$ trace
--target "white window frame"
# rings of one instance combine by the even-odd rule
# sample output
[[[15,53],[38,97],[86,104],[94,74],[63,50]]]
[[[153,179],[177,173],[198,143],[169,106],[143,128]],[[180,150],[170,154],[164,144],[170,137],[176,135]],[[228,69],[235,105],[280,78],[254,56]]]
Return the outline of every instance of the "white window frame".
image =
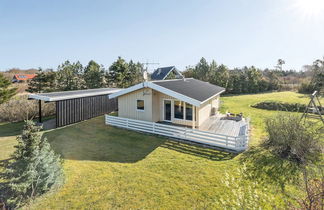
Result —
[[[179,100],[180,99],[172,99],[166,98],[162,98],[162,104],[163,114],[162,121],[169,122],[173,122],[175,120],[180,120],[188,122],[192,122],[194,120],[186,120],[185,116],[186,112],[186,106],[187,102]],[[183,119],[179,118],[175,118],[174,115],[174,101],[180,101],[184,103],[184,117]],[[165,120],[165,112],[164,101],[167,100],[171,101],[171,120],[169,121],[170,120]],[[194,121],[197,122],[196,111],[195,112],[195,118],[192,118],[196,120]],[[196,109],[194,108],[197,107],[191,104],[192,105],[192,109]]]
[[[145,112],[145,100],[143,99],[136,99],[136,110],[140,112]],[[144,109],[138,109],[137,103],[139,102],[137,101],[141,101],[139,100],[143,101],[144,107]]]
[[[188,103],[184,102],[185,103],[184,106],[184,120],[190,122],[192,122],[194,118],[193,113],[194,115],[194,111],[193,110],[195,106],[191,104],[190,104],[192,107],[192,120],[187,120],[186,117],[186,104]]]
[[[163,101],[162,107],[163,105],[163,119],[162,117],[163,121],[168,122],[172,122],[173,120],[173,111],[174,113],[172,106],[173,108],[173,103],[174,105],[173,100],[174,99],[163,99],[162,103]],[[165,117],[165,102],[166,100],[171,102],[171,119],[170,120],[166,120]]]

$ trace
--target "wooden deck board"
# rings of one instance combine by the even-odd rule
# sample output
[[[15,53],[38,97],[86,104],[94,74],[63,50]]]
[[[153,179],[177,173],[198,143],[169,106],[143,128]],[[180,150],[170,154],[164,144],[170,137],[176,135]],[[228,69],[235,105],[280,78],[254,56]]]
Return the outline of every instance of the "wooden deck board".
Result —
[[[237,122],[233,120],[229,120],[225,119],[224,120],[222,116],[212,116],[204,122],[199,128],[199,130],[209,131],[212,132],[225,135],[234,136],[244,135],[247,125],[246,127],[246,122],[243,120]]]

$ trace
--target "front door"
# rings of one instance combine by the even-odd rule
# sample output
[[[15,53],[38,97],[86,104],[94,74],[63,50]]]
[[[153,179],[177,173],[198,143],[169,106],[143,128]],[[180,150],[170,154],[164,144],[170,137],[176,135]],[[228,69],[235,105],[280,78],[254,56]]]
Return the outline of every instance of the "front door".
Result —
[[[164,100],[164,120],[167,121],[171,121],[171,100]]]

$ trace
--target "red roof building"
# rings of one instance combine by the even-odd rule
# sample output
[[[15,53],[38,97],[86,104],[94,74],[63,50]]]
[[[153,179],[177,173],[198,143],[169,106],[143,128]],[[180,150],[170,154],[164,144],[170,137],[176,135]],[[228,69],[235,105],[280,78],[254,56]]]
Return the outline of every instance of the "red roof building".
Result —
[[[32,79],[37,75],[35,74],[15,74],[13,77],[12,82],[20,82],[27,81]]]

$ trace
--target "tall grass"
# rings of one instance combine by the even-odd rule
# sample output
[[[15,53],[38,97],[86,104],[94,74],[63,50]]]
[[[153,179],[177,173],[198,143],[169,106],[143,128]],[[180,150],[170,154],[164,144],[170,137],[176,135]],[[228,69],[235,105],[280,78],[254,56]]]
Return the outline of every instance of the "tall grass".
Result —
[[[27,95],[20,95],[22,96],[17,96],[11,99],[7,102],[3,104],[0,105],[0,122],[17,122],[30,119],[34,119],[34,118],[38,117],[38,101],[34,100],[28,100],[28,99]],[[42,103],[42,115],[45,116],[50,116],[55,114],[55,104],[53,103]]]

